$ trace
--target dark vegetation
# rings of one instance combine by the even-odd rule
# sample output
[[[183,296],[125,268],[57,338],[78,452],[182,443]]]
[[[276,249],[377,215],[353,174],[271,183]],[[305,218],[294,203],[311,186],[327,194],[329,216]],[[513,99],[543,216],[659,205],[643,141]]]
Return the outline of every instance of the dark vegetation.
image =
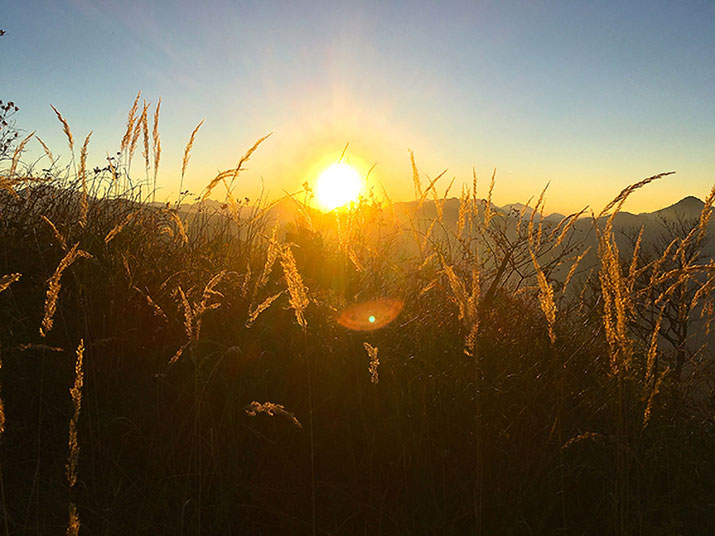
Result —
[[[437,207],[434,216],[396,225],[389,208],[369,199],[321,224],[301,205],[294,223],[274,228],[268,221],[269,212],[227,196],[226,209],[191,211],[149,203],[151,134],[135,105],[120,153],[103,169],[85,170],[86,148],[65,167],[47,155],[42,170],[22,161],[13,124],[4,122],[0,204],[0,278],[21,274],[0,293],[0,380],[5,422],[0,440],[1,534],[61,533],[68,525],[68,505],[75,505],[83,534],[576,534],[702,535],[715,533],[715,450],[712,354],[706,325],[712,313],[713,264],[701,256],[714,194],[707,199],[700,218],[677,230],[659,247],[647,249],[634,235],[630,250],[618,252],[609,220],[634,187],[589,223],[597,242],[592,267],[576,267],[566,292],[564,279],[583,250],[570,219],[549,224],[538,216],[492,213],[472,188],[461,195],[458,225],[446,226],[433,188],[422,189],[417,170],[418,204]],[[380,297],[400,298],[405,306],[396,320],[377,331],[349,331],[334,321],[346,305]],[[84,344],[83,381],[76,445],[67,436],[73,410],[76,352]],[[75,246],[84,253],[62,271],[52,326],[46,327],[53,275]],[[147,179],[132,182],[128,163],[145,136]],[[365,342],[378,349],[378,382],[372,382]],[[68,458],[78,445],[77,483],[70,487]],[[215,184],[229,190],[244,161]]]

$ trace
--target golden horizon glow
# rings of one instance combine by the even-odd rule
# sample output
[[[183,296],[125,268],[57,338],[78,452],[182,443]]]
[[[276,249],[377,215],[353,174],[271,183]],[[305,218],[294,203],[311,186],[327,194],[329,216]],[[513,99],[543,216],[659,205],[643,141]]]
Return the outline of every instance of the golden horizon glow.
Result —
[[[331,165],[321,173],[317,180],[315,191],[317,200],[320,206],[323,210],[330,211],[343,206],[358,199],[364,188],[364,182],[361,178],[357,170],[347,163],[339,162]]]

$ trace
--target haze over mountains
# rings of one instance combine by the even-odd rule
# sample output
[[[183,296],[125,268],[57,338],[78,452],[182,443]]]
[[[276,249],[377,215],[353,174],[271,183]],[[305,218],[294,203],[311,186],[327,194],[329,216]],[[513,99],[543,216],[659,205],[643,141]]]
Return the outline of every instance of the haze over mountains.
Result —
[[[631,227],[639,228],[644,225],[648,228],[654,224],[663,226],[668,222],[678,222],[685,223],[699,220],[704,205],[703,201],[694,196],[688,196],[673,204],[652,212],[644,212],[636,214],[626,211],[618,212],[614,222],[616,228]],[[311,216],[320,219],[331,215],[303,205],[300,200],[286,197],[270,207],[267,212],[268,219],[281,225],[292,222],[301,210],[310,212]],[[416,201],[397,202],[382,207],[384,211],[394,211],[399,220],[414,216],[420,219],[434,219],[437,215],[437,208],[434,200],[425,200],[421,208]],[[533,209],[521,203],[510,203],[500,207],[492,204],[492,211],[503,216],[518,218],[523,210],[525,218],[530,218]],[[442,207],[444,224],[449,227],[457,225],[459,214],[459,198],[453,197],[444,200]],[[181,212],[191,213],[202,207],[205,211],[227,210],[226,204],[215,200],[207,200],[200,204],[182,204]],[[545,222],[559,223],[566,215],[559,213],[551,213],[545,216]],[[591,224],[590,209],[584,213],[578,222]],[[247,215],[252,208],[248,206],[244,210]],[[538,221],[540,216],[537,214],[533,217]],[[480,200],[484,204],[486,200]]]
[[[704,205],[703,201],[693,196],[688,196],[675,203],[652,212],[634,214],[623,210],[616,215],[613,226],[617,244],[624,253],[629,250],[633,240],[643,226],[643,249],[664,247],[676,236],[685,235],[689,229],[699,221]],[[302,204],[301,199],[287,197],[271,205],[264,215],[271,225],[277,224],[281,227],[293,223],[302,212],[309,214],[313,225],[318,229],[327,229],[333,227],[335,219],[333,213],[326,213]],[[438,208],[434,200],[426,200],[421,205],[415,200],[384,205],[375,211],[375,217],[383,216],[387,220],[395,221],[405,229],[410,227],[410,221],[430,222],[438,218]],[[594,262],[597,243],[589,208],[574,225],[574,233],[584,249],[590,246],[592,250],[584,261],[587,265],[592,255]],[[453,197],[441,201],[442,222],[435,236],[447,236],[457,232],[460,199]],[[532,208],[519,203],[512,203],[500,207],[491,205],[497,221],[517,222],[523,211],[523,219],[527,221],[531,216]],[[181,217],[193,215],[200,209],[209,213],[227,211],[227,204],[212,200],[207,200],[200,204],[183,204],[180,209]],[[705,257],[715,258],[715,241],[711,240],[715,233],[715,219],[711,219],[707,231],[707,237],[703,252]],[[564,214],[552,213],[544,217],[544,229],[553,228],[564,218]],[[254,208],[245,205],[240,216],[248,218]],[[513,230],[516,226],[508,224],[505,228]],[[534,214],[534,221],[539,222],[539,214]],[[487,203],[481,200],[483,206]]]
[[[627,215],[655,219],[662,217],[671,218],[679,217],[688,219],[693,218],[699,218],[705,202],[694,196],[688,196],[673,204],[652,212],[645,212],[634,214],[627,211],[621,211],[619,215]],[[297,202],[287,197],[274,204],[270,211],[280,220],[286,220],[298,211]],[[492,209],[504,214],[514,214],[518,216],[524,207],[523,203],[511,203],[501,206],[492,204]],[[458,215],[459,199],[455,197],[444,199],[444,218],[457,220],[451,217],[451,212]],[[406,213],[414,212],[419,202],[415,200],[396,202],[392,204],[396,211]],[[224,202],[209,199],[202,202],[204,208],[211,210],[226,208]],[[429,216],[432,210],[436,212],[434,200],[426,199],[423,204],[425,216]],[[547,220],[560,220],[566,215],[559,213],[550,213],[546,216]],[[201,203],[183,203],[182,208],[192,211]],[[532,207],[526,207],[524,213],[526,217],[531,216]]]

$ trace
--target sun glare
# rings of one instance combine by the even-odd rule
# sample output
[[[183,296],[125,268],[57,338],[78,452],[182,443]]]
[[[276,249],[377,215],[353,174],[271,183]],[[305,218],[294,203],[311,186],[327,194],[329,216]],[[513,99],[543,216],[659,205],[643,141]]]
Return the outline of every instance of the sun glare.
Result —
[[[337,315],[336,319],[339,324],[349,329],[357,331],[372,331],[383,327],[395,320],[402,310],[404,304],[401,300],[392,298],[380,298],[375,300],[365,301],[350,306],[344,309]]]
[[[334,163],[319,175],[316,186],[316,194],[318,202],[323,209],[329,211],[342,206],[358,198],[363,189],[363,182],[358,172],[348,164],[344,163]]]

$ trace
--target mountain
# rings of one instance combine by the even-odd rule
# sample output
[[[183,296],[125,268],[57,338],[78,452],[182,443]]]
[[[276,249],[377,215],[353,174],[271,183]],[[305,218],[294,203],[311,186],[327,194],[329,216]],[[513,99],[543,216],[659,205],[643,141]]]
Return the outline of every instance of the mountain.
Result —
[[[688,220],[699,219],[699,218],[704,206],[704,202],[698,198],[693,196],[688,196],[674,204],[651,213],[644,213],[639,215],[643,216],[646,215],[651,217],[681,219]]]
[[[522,210],[524,210],[524,216],[528,218],[531,214],[533,212],[533,208],[529,206],[524,209],[525,205],[521,203],[511,203],[502,206],[501,210],[508,214],[512,214],[517,217],[521,214]]]
[[[620,241],[626,236],[636,234],[641,227],[645,227],[645,242],[654,242],[667,230],[669,221],[687,223],[698,220],[704,206],[703,201],[693,196],[688,196],[674,204],[655,211],[635,214],[624,211],[618,213],[614,220],[614,230]],[[303,205],[300,200],[286,197],[269,206],[264,214],[270,225],[277,223],[280,227],[292,222],[303,215],[309,215],[312,221],[320,227],[330,226],[334,219],[331,213],[326,214],[314,208]],[[434,200],[426,200],[420,205],[417,201],[395,202],[390,206],[382,207],[382,213],[386,215],[393,213],[399,223],[406,224],[414,218],[419,221],[432,221],[438,217],[438,207]],[[441,201],[443,229],[448,232],[456,228],[459,217],[459,198],[453,197]],[[201,204],[181,204],[180,215],[185,216],[199,212],[229,214],[226,204],[208,199]],[[530,218],[533,209],[520,203],[512,203],[499,207],[492,205],[493,214],[516,220],[524,210],[524,219]],[[589,234],[592,230],[592,220],[588,217],[582,217],[575,227],[582,233]],[[551,213],[543,219],[547,226],[555,226],[565,217],[559,213]],[[249,218],[254,213],[255,207],[243,206],[241,213],[241,218]],[[715,217],[709,225],[710,232],[715,231]],[[480,199],[480,211],[486,204],[486,200]],[[539,220],[538,214],[534,216],[535,221]],[[709,248],[715,250],[715,244]]]
[[[565,215],[558,213],[552,213],[545,217],[545,221],[553,222],[557,223],[561,221],[565,216]]]

